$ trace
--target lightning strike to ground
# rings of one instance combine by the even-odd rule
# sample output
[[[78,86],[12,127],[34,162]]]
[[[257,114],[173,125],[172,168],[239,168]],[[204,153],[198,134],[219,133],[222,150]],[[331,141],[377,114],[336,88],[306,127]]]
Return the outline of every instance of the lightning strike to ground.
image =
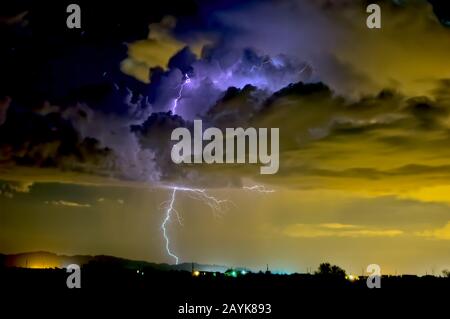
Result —
[[[205,189],[201,189],[184,187],[177,187],[171,187],[172,191],[170,200],[168,202],[167,200],[165,217],[161,225],[163,235],[165,242],[165,246],[167,254],[171,257],[175,259],[175,264],[178,264],[179,260],[178,256],[174,254],[170,247],[170,238],[169,238],[166,226],[171,219],[173,214],[175,213],[177,217],[180,224],[181,224],[181,218],[178,212],[175,207],[176,196],[177,192],[182,192],[186,193],[190,197],[194,199],[202,201],[211,208],[213,212],[217,212],[221,211],[223,205],[229,201],[227,200],[222,200],[215,197],[207,193]]]
[[[161,225],[167,254],[175,260],[175,264],[178,264],[180,258],[170,249],[170,239],[166,227],[174,214],[176,215],[179,223],[182,224],[180,215],[176,209],[175,204],[177,192],[184,192],[191,198],[202,201],[205,205],[209,206],[214,213],[220,212],[225,204],[229,202],[228,200],[219,199],[207,193],[206,189],[193,188],[178,186],[173,187],[167,187],[172,190],[170,199],[165,204],[166,210],[165,217]],[[243,189],[247,191],[251,191],[261,193],[274,193],[276,190],[269,189],[262,185],[255,185],[251,186],[244,186]]]
[[[172,194],[171,199],[169,202],[168,208],[167,209],[165,218],[161,226],[166,245],[165,244],[167,254],[175,259],[175,263],[178,264],[179,257],[172,253],[172,252],[170,248],[170,242],[169,238],[167,234],[166,225],[169,221],[174,210],[174,203],[175,201],[177,188],[174,188]]]

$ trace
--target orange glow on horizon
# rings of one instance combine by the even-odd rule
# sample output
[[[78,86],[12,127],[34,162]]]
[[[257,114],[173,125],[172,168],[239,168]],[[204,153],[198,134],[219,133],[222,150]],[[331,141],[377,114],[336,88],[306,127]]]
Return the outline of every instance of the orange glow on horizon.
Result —
[[[59,265],[55,264],[48,263],[44,263],[36,262],[37,263],[32,263],[25,268],[36,269],[48,269],[59,268]]]

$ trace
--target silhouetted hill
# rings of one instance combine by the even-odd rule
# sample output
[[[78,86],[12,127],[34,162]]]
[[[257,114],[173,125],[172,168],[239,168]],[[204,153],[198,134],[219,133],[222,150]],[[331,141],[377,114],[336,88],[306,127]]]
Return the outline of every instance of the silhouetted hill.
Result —
[[[120,266],[121,268],[130,269],[134,269],[153,268],[157,270],[167,271],[172,270],[177,270],[192,271],[192,263],[183,263],[176,265],[172,265],[165,263],[153,263],[145,261],[133,260],[111,256],[103,255],[97,255],[93,256],[89,255],[75,255],[71,256],[65,255],[59,255],[54,253],[42,251],[36,252],[29,252],[14,254],[0,254],[0,266],[7,267],[36,268],[64,268],[71,264],[77,264],[80,266],[95,262],[96,263]],[[229,268],[222,265],[217,265],[199,264],[195,263],[194,266],[196,270],[203,271],[209,271],[224,272]]]

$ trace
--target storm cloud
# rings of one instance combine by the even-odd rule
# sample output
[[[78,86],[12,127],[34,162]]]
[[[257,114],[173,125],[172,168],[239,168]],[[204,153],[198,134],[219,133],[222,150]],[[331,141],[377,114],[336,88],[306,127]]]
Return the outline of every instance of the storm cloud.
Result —
[[[410,176],[419,176],[430,187],[447,179],[448,153],[443,146],[448,142],[449,118],[449,72],[436,56],[445,56],[448,31],[443,17],[433,14],[433,7],[424,1],[396,3],[383,0],[383,31],[369,30],[365,27],[365,6],[351,1],[325,1],[293,0],[272,2],[249,2],[246,6],[233,2],[217,11],[205,5],[205,12],[196,12],[197,24],[182,16],[161,15],[150,19],[148,26],[142,23],[134,26],[141,38],[130,37],[128,33],[109,39],[107,45],[99,50],[90,43],[82,49],[84,55],[95,61],[103,57],[102,50],[113,43],[117,48],[114,58],[99,65],[106,70],[97,73],[97,66],[71,81],[63,90],[43,88],[39,98],[25,99],[19,94],[30,90],[30,86],[7,91],[0,105],[0,126],[3,178],[14,179],[14,170],[35,169],[61,170],[52,178],[64,180],[64,174],[77,174],[107,183],[135,182],[153,185],[172,183],[219,185],[240,185],[240,180],[248,178],[295,188],[357,188],[361,180],[368,181],[367,188],[390,193],[390,187],[377,185],[378,180],[392,179],[397,188],[411,189]],[[279,174],[268,179],[258,175],[254,166],[177,166],[170,162],[170,131],[179,126],[191,127],[193,119],[203,119],[206,126],[281,127],[281,164]],[[6,24],[3,32],[17,34],[17,25]],[[403,58],[404,54],[421,61],[420,68]],[[29,27],[26,23],[18,29],[26,33]],[[431,29],[436,37],[424,37]],[[27,172],[27,177],[33,181],[33,173]],[[69,60],[80,54],[68,54]],[[426,45],[416,39],[422,38]]]

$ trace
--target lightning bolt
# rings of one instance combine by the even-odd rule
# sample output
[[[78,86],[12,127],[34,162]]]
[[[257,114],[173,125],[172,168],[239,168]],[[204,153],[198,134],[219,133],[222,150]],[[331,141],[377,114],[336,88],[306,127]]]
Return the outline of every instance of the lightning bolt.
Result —
[[[252,186],[243,186],[242,188],[247,191],[252,191],[262,193],[274,193],[275,191],[276,190],[266,188],[264,185],[254,185]]]
[[[179,264],[179,257],[175,254],[173,252],[170,247],[170,239],[166,227],[175,212],[179,223],[182,224],[181,217],[175,207],[175,204],[177,192],[182,192],[187,194],[191,198],[202,201],[205,205],[209,206],[214,213],[221,212],[223,205],[230,201],[228,200],[219,199],[207,193],[206,189],[184,187],[180,186],[176,186],[167,188],[172,190],[170,199],[166,203],[166,208],[165,217],[161,225],[163,235],[165,242],[166,251],[169,256],[175,259],[175,264]],[[262,185],[255,185],[251,186],[243,186],[242,188],[247,191],[251,191],[261,193],[274,193],[276,190],[269,189]]]
[[[190,197],[194,199],[199,200],[203,202],[210,207],[213,212],[220,212],[224,204],[228,202],[228,200],[222,200],[215,197],[207,193],[205,189],[182,187],[176,186],[168,188],[173,190],[172,191],[170,199],[166,203],[166,208],[165,217],[161,225],[161,228],[165,242],[165,246],[167,254],[171,257],[175,259],[175,264],[178,264],[179,260],[179,257],[173,253],[170,247],[170,238],[169,238],[166,226],[171,219],[173,214],[175,213],[177,217],[180,224],[181,224],[181,218],[178,212],[174,207],[176,199],[177,192],[182,192],[186,193]]]
[[[191,83],[191,79],[189,78],[188,74],[185,74],[184,77],[183,81],[180,85],[180,86],[177,97],[175,99],[171,108],[172,114],[176,114],[176,110],[178,105],[179,100],[181,99],[184,88],[187,84]]]
[[[175,259],[175,263],[178,264],[179,257],[172,253],[172,252],[170,248],[170,242],[169,238],[167,234],[166,226],[170,219],[173,211],[174,211],[174,204],[176,196],[177,188],[174,188],[172,194],[171,199],[168,206],[165,217],[162,224],[161,223],[161,228],[163,232],[163,236],[165,240],[165,245],[167,254]]]
[[[269,63],[272,64],[273,64],[271,59],[269,58],[270,59],[265,59],[263,62],[258,65],[253,65],[250,69],[250,73],[255,71],[256,70],[261,70],[264,65]]]

